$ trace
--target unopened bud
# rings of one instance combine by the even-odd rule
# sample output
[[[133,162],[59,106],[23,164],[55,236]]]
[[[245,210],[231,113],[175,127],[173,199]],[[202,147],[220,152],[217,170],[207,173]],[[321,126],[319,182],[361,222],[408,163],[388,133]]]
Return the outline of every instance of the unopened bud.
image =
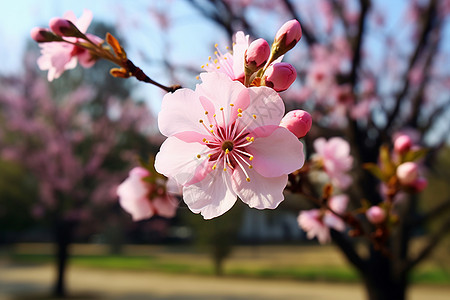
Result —
[[[395,139],[394,144],[394,150],[399,153],[405,153],[410,150],[411,146],[412,146],[412,142],[410,137],[406,135],[401,135]]]
[[[57,35],[64,37],[84,37],[84,36],[74,24],[70,21],[66,19],[55,17],[50,20],[49,25],[50,29]]]
[[[397,167],[396,174],[401,184],[406,185],[410,185],[414,183],[417,180],[418,176],[418,167],[416,163],[412,162],[406,162]]]
[[[115,77],[122,78],[129,78],[130,76],[129,72],[126,69],[122,68],[113,68],[110,70],[110,74]]]
[[[420,192],[422,191],[427,187],[428,183],[427,179],[422,177],[421,177],[419,178],[418,178],[413,182],[412,186],[416,192]]]
[[[287,113],[280,122],[280,127],[284,127],[293,133],[296,137],[301,138],[307,134],[311,128],[312,124],[312,119],[311,115],[307,112],[302,110],[295,110]]]
[[[39,43],[52,42],[57,41],[61,41],[62,39],[47,29],[43,28],[36,27],[32,29],[30,34],[32,39]]]
[[[245,53],[245,65],[249,72],[253,73],[265,65],[270,54],[270,47],[266,40],[261,38],[252,42],[248,48]]]
[[[277,92],[283,91],[289,88],[291,84],[295,81],[297,74],[295,68],[291,65],[287,63],[282,62],[280,63],[276,63],[270,66],[266,71],[264,77],[264,84],[269,87],[273,88]]]
[[[371,206],[366,212],[366,216],[369,222],[373,224],[378,224],[383,223],[386,217],[386,213],[383,209],[378,206]]]
[[[288,21],[284,24],[282,26],[278,31],[276,34],[275,38],[275,42],[284,40],[284,46],[289,47],[290,45],[290,49],[294,47],[297,42],[301,39],[302,35],[302,31],[300,23],[295,19]]]

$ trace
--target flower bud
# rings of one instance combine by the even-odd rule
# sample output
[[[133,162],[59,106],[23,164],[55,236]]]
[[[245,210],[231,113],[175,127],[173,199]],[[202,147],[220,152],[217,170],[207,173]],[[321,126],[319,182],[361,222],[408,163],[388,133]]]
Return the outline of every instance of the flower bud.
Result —
[[[248,48],[245,53],[245,67],[249,70],[251,74],[253,73],[265,65],[270,54],[270,47],[266,40],[261,38],[252,42]]]
[[[427,179],[422,177],[421,177],[419,178],[418,178],[413,182],[412,186],[416,192],[420,192],[422,191],[427,187],[428,183]]]
[[[56,41],[61,41],[61,38],[57,36],[53,33],[47,29],[43,28],[36,27],[31,30],[30,34],[33,40],[34,40],[39,43],[51,42]]]
[[[50,28],[56,35],[64,37],[82,37],[84,36],[74,24],[70,21],[66,19],[55,17],[50,20],[49,25]]]
[[[290,64],[281,62],[282,63],[276,63],[270,66],[266,71],[264,77],[264,84],[269,87],[273,88],[277,92],[283,91],[289,88],[291,84],[296,80],[297,73],[294,67]]]
[[[412,162],[406,162],[397,167],[396,174],[401,184],[406,185],[411,185],[417,180],[418,176],[418,167],[416,163]]]
[[[275,38],[275,42],[280,41],[284,41],[284,46],[289,47],[290,47],[288,50],[292,49],[299,40],[301,39],[302,35],[302,31],[300,23],[296,20],[294,19],[289,21],[288,21],[284,24],[282,26],[278,31],[276,34]]]
[[[406,135],[401,135],[397,137],[394,142],[394,150],[399,153],[405,153],[410,150],[411,146],[412,146],[412,142],[410,137]]]
[[[386,214],[384,210],[378,206],[371,206],[366,212],[366,216],[369,222],[373,224],[378,224],[383,223],[386,217]]]
[[[293,133],[296,137],[301,138],[307,134],[311,128],[312,124],[312,119],[311,115],[307,112],[302,110],[295,110],[287,113],[280,122],[280,127],[284,127]]]

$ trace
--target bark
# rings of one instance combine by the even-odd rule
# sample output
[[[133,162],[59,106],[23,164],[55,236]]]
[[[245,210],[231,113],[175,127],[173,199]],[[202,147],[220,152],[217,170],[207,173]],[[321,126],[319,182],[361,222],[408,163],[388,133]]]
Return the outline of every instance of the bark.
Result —
[[[63,298],[67,296],[66,279],[66,275],[67,267],[69,256],[69,247],[72,241],[74,228],[75,228],[75,222],[66,220],[57,220],[55,223],[54,233],[55,235],[55,248],[56,268],[56,279],[54,285],[53,291],[53,295],[59,298]]]

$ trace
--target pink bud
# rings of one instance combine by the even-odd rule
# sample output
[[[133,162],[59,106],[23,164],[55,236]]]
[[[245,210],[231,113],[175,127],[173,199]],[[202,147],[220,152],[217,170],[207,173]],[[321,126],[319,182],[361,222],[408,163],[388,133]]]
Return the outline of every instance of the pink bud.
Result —
[[[406,185],[410,185],[414,183],[417,180],[418,176],[418,167],[416,163],[412,162],[406,162],[397,167],[396,174],[401,184]]]
[[[302,31],[300,23],[296,20],[294,19],[285,23],[278,31],[275,38],[275,41],[280,41],[284,38],[284,46],[289,46],[290,49],[294,47],[297,42],[301,39],[302,35]]]
[[[412,186],[416,192],[420,192],[422,191],[427,187],[428,183],[427,179],[422,177],[421,177],[419,178],[418,178],[413,182]]]
[[[301,138],[307,134],[311,128],[312,124],[312,119],[311,115],[307,112],[302,110],[295,110],[287,113],[280,122],[280,126],[284,127],[293,133],[296,137]]]
[[[146,177],[150,175],[150,172],[146,169],[142,167],[134,167],[129,173],[130,176],[136,176],[140,178],[142,178]]]
[[[399,153],[404,153],[410,150],[411,146],[412,146],[412,142],[410,137],[406,135],[401,135],[397,137],[394,142],[394,150]]]
[[[287,63],[282,62],[280,63],[276,63],[272,65],[266,70],[264,78],[265,85],[272,88],[278,92],[283,91],[289,88],[291,84],[295,81],[297,74],[295,68],[291,65]]]
[[[58,40],[60,40],[59,37],[55,36],[52,32],[45,28],[42,28],[36,27],[32,29],[30,33],[32,39],[39,43],[50,42]]]
[[[383,223],[386,217],[386,214],[384,210],[378,206],[371,206],[366,212],[366,216],[369,222],[373,224],[378,224]]]
[[[261,38],[252,42],[248,48],[245,53],[245,58],[246,64],[250,69],[253,72],[257,70],[263,66],[267,61],[269,57],[270,53],[270,47],[266,40]]]
[[[76,26],[70,21],[66,19],[55,17],[50,20],[49,25],[50,29],[57,35],[59,36],[74,37],[80,37],[80,32]]]

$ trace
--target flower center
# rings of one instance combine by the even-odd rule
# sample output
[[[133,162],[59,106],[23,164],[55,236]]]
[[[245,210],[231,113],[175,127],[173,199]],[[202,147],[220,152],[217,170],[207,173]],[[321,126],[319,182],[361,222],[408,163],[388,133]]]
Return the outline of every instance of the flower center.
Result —
[[[245,124],[241,124],[240,118],[243,118],[243,111],[240,107],[236,110],[238,118],[229,124],[225,116],[224,108],[220,107],[220,112],[222,119],[217,120],[216,113],[208,120],[210,124],[205,124],[204,120],[200,118],[199,122],[204,128],[208,134],[209,138],[204,137],[202,141],[208,149],[205,156],[207,157],[208,161],[213,162],[212,170],[223,167],[223,171],[239,169],[244,173],[246,181],[250,182],[250,178],[246,168],[252,169],[251,161],[254,159],[253,155],[247,151],[246,147],[250,145],[254,142],[255,138],[249,135],[248,129],[256,118],[256,115],[251,115],[252,119]],[[231,102],[229,111],[230,115],[234,106]],[[201,159],[203,155],[197,153],[197,158]],[[206,110],[205,115],[210,114]]]
[[[221,147],[223,151],[227,151],[225,150],[231,151],[233,150],[234,144],[232,141],[227,140],[223,142]]]

